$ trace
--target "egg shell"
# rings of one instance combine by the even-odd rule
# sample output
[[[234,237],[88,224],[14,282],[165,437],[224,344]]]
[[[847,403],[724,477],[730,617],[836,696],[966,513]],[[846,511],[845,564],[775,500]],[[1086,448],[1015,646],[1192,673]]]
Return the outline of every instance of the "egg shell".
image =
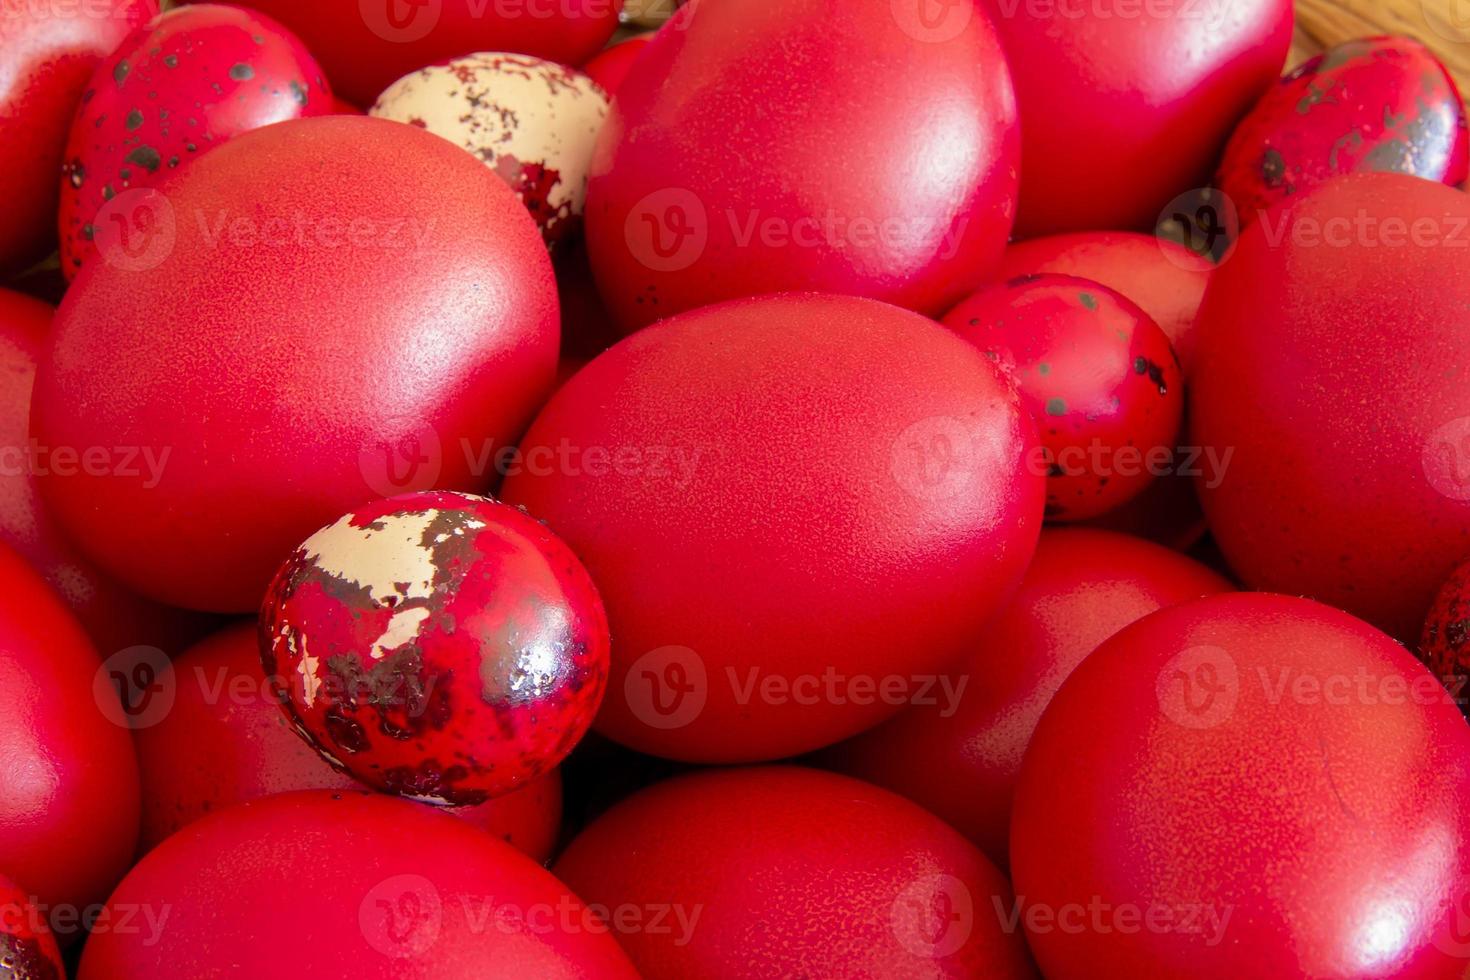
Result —
[[[1297,67],[1267,93],[1235,130],[1219,168],[1217,182],[1246,224],[1274,205],[1338,175],[1355,172],[1400,172],[1458,187],[1470,173],[1470,144],[1464,105],[1454,79],[1429,49],[1413,38],[1377,37],[1347,41]]]
[[[1016,0],[986,0],[1011,63],[1021,115],[1023,174],[1017,232],[1022,239],[1069,231],[1150,228],[1173,197],[1205,185],[1233,126],[1279,76],[1293,35],[1292,0],[1178,0],[1144,4],[1121,0],[1099,0],[1089,3],[1027,3]]]
[[[156,185],[159,178],[239,133],[289,119],[332,113],[333,101],[320,69],[300,41],[267,17],[233,7],[203,4],[167,11],[131,34],[93,73],[68,137],[61,177],[61,198],[58,218],[63,272],[72,278],[84,263],[96,260],[95,227],[99,220],[115,220],[116,210],[103,211],[104,205],[129,192]]]
[[[35,900],[20,885],[0,874],[0,964],[12,980],[65,980],[66,973],[56,941],[47,924],[45,915],[35,904]]]
[[[290,725],[261,670],[257,627],[252,623],[240,623],[216,633],[182,653],[161,681],[172,693],[170,710],[137,726],[135,734],[142,785],[142,847],[147,851],[186,825],[224,807],[275,793],[312,789],[343,790],[361,789],[361,784],[327,764]],[[449,813],[503,839],[536,860],[545,862],[555,843],[561,815],[561,777],[555,769],[520,790],[479,806],[448,809]]]
[[[632,966],[589,910],[544,869],[508,845],[460,821],[409,802],[371,794],[309,791],[276,795],[229,808],[190,825],[144,857],[112,895],[107,910],[137,909],[134,929],[99,932],[86,945],[77,980],[195,980],[202,977],[247,976],[299,980],[346,975],[359,980],[481,980],[492,977],[636,979]]]
[[[647,45],[652,34],[631,37],[600,52],[582,66],[582,71],[594,80],[610,98],[616,94],[636,59]]]
[[[639,751],[688,761],[727,762],[779,759],[845,738],[899,710],[903,692],[880,697],[869,686],[894,676],[905,692],[963,652],[984,619],[1018,583],[1039,534],[1045,471],[1027,468],[1036,437],[1014,391],[979,351],[923,317],[872,300],[807,294],[736,301],[682,315],[624,340],[570,378],[532,424],[502,495],[548,523],[584,560],[607,605],[614,647],[609,693],[598,720],[599,731]]]
[[[1006,59],[987,16],[967,4],[959,29],[935,35],[918,20],[894,15],[904,4],[841,5],[827,0],[790,0],[778,5],[729,0],[701,0],[680,10],[641,52],[622,85],[598,141],[588,193],[586,228],[593,269],[611,310],[627,330],[713,302],[786,290],[813,290],[870,297],[926,313],[940,314],[985,280],[997,263],[1011,229],[1017,190],[1019,133]]]
[[[5,71],[0,76],[0,144],[19,149],[9,154],[0,174],[0,200],[6,201],[6,218],[0,225],[0,273],[12,273],[41,258],[54,244],[57,197],[56,176],[60,171],[72,118],[96,64],[106,57],[131,31],[159,12],[156,0],[97,0],[85,4],[27,3],[9,4],[0,20],[0,50],[4,51]]]
[[[1393,640],[1349,615],[1306,600],[1258,593],[1209,597],[1164,609],[1122,630],[1081,663],[1047,707],[1025,757],[1012,816],[1011,856],[1015,890],[1038,910],[1080,909],[1039,928],[1028,924],[1028,939],[1045,976],[1057,978],[1308,976],[1448,977],[1462,973],[1467,952],[1462,914],[1470,868],[1470,730],[1437,681]],[[1153,926],[1124,932],[1128,913]],[[1028,912],[1022,922],[1045,923]]]
[[[1231,567],[1248,587],[1313,597],[1359,615],[1405,641],[1417,637],[1434,592],[1470,550],[1470,488],[1465,482],[1464,448],[1470,420],[1470,280],[1464,257],[1470,242],[1470,197],[1443,185],[1395,173],[1341,177],[1270,213],[1244,231],[1231,257],[1215,273],[1200,314],[1191,401],[1191,443],[1231,457],[1221,480],[1196,480],[1210,526]]]
[[[517,194],[537,222],[549,246],[580,233],[593,146],[607,114],[607,97],[593,80],[574,69],[530,56],[499,53],[479,53],[415,71],[393,83],[381,94],[369,114],[423,128],[458,145],[496,172]]]
[[[63,304],[36,385],[32,430],[48,445],[93,448],[94,465],[43,478],[43,491],[59,522],[87,555],[122,581],[161,601],[216,611],[253,611],[278,565],[307,534],[363,501],[430,486],[471,489],[488,484],[482,449],[502,446],[524,427],[554,375],[558,343],[556,288],[544,246],[523,206],[495,175],[452,145],[413,127],[362,117],[336,116],[292,121],[239,135],[144,194],[132,218],[148,234],[84,270]],[[96,465],[97,452],[137,446],[132,469]]]

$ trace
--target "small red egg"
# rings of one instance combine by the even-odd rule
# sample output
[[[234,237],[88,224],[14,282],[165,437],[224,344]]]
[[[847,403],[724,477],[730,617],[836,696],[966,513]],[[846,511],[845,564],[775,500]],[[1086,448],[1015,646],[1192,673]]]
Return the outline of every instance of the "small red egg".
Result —
[[[557,862],[553,871],[590,902],[614,909],[664,909],[663,928],[622,929],[617,936],[645,980],[680,980],[691,977],[956,977],[1021,978],[1035,975],[1018,930],[1006,930],[1004,916],[1014,903],[1008,883],[982,853],[936,817],[897,796],[849,778],[793,766],[707,771],[665,781],[620,803],[581,833]]]
[[[1180,370],[1165,334],[1138,306],[1104,285],[1070,276],[1038,275],[982,290],[955,307],[943,321],[1013,376],[1041,434],[1042,461],[1048,470],[1046,515],[1049,520],[1074,521],[1097,517],[1127,502],[1172,468],[1185,400]]]
[[[126,209],[104,209],[108,202],[155,185],[161,176],[242,132],[289,119],[331,113],[332,97],[314,60],[298,40],[269,18],[237,8],[212,3],[167,11],[129,36],[94,72],[70,131],[61,178],[61,204],[58,217],[63,271],[69,278],[96,256],[97,223],[130,219]]]
[[[1456,569],[1441,587],[1431,606],[1420,637],[1418,655],[1428,668],[1438,676],[1465,712],[1470,713],[1470,691],[1466,688],[1470,679],[1470,561]]]
[[[470,805],[507,793],[554,769],[589,728],[605,690],[609,627],[595,587],[575,555],[541,524],[513,506],[463,494],[427,491],[364,505],[308,538],[282,567],[268,591],[259,620],[264,668],[294,724],[325,758],[374,788],[441,804]]]
[[[1438,681],[1391,639],[1351,616],[1307,600],[1260,594],[1215,596],[1164,609],[1122,630],[1081,663],[1047,707],[1025,756],[1012,815],[1011,865],[1030,944],[1046,977],[1132,980],[1144,976],[1219,978],[1306,976],[1440,978],[1463,974],[1468,948],[1463,927],[1470,871],[1470,729]]]
[[[582,71],[589,76],[611,97],[615,96],[635,61],[647,45],[653,35],[649,34],[634,37],[601,51],[582,66]]]
[[[349,976],[356,980],[464,980],[509,977],[555,980],[636,980],[637,975],[609,933],[600,910],[589,909],[547,871],[511,847],[455,819],[411,803],[374,794],[310,791],[276,795],[234,806],[190,825],[145,856],[116,889],[103,912],[114,924],[125,914],[129,927],[96,931],[86,945],[77,980],[197,980],[204,977],[267,977],[285,980]]]
[[[35,898],[7,877],[0,875],[0,974],[11,980],[65,980],[66,974],[55,938],[48,925],[45,912],[35,905]]]

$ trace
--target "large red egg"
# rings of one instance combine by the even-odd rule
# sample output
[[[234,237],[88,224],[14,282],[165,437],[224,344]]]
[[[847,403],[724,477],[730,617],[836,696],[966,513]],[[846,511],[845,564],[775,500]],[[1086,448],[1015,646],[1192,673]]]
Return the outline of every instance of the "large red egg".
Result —
[[[1470,731],[1441,684],[1390,638],[1349,615],[1303,599],[1257,594],[1210,597],[1160,611],[1123,630],[1083,661],[1047,707],[1025,757],[1012,817],[1012,869],[1032,950],[1048,978],[1340,976],[1447,977],[1462,975],[1470,950],[1463,926],[1470,876]]]
[[[1017,978],[1035,976],[1018,930],[1006,931],[1004,914],[1014,903],[1006,880],[982,854],[938,818],[887,791],[844,777],[793,766],[703,772],[663,782],[615,806],[574,839],[553,870],[589,901],[615,909],[662,909],[663,928],[628,928],[617,935],[645,980],[697,977],[956,977]]]
[[[738,0],[702,0],[682,8],[646,46],[622,83],[593,157],[586,220],[590,256],[608,305],[627,329],[720,300],[788,290],[815,290],[872,297],[933,315],[946,310],[990,275],[1010,233],[1016,200],[1019,136],[1009,73],[991,22],[967,0],[932,24],[907,0],[852,5],[816,0],[755,3]]]
[[[869,300],[818,295],[786,295],[723,304],[684,315],[626,339],[572,377],[541,412],[510,469],[503,496],[547,522],[585,561],[607,604],[614,650],[609,692],[597,725],[604,734],[641,751],[692,761],[754,761],[785,757],[842,739],[896,712],[933,673],[964,652],[983,622],[1015,586],[1032,554],[1041,516],[1045,467],[1035,466],[1033,428],[1012,388],[980,351],[923,317]]]
[[[493,977],[632,980],[637,976],[595,909],[591,911],[545,870],[509,846],[457,820],[409,802],[370,794],[311,791],[273,796],[232,807],[192,824],[148,854],[119,885],[103,911],[114,921],[127,914],[130,927],[99,931],[88,940],[78,980],[195,980],[202,977],[270,977],[285,980],[346,976],[359,980],[481,980]]]
[[[1470,291],[1470,197],[1443,185],[1394,173],[1343,177],[1261,218],[1243,233],[1231,257],[1216,272],[1200,315],[1191,405],[1194,444],[1231,454],[1222,479],[1197,481],[1210,527],[1233,570],[1250,587],[1314,597],[1367,619],[1403,640],[1416,638],[1436,588],[1470,552],[1470,483],[1466,477],[1470,446]]]
[[[96,64],[107,55],[133,30],[158,12],[157,0],[90,0],[86,3],[36,2],[7,3],[0,19],[0,51],[4,51],[4,71],[0,73],[0,144],[12,148],[0,170],[0,199],[5,202],[7,214],[0,224],[0,273],[15,271],[42,256],[54,245],[57,187],[67,136],[76,108]]]
[[[1045,531],[1018,593],[975,638],[966,660],[949,671],[949,684],[938,686],[933,697],[824,754],[824,763],[902,794],[935,812],[981,847],[999,866],[1006,866],[1012,796],[1024,752],[1042,712],[1067,676],[1095,647],[1123,627],[1160,608],[1232,589],[1227,581],[1195,561],[1154,544],[1110,532],[1066,529]]]
[[[554,376],[558,345],[557,304],[551,267],[535,224],[510,190],[486,167],[450,143],[410,126],[360,117],[334,116],[283,123],[239,135],[133,200],[122,234],[78,278],[62,307],[36,384],[33,429],[43,443],[73,448],[70,467],[50,473],[42,485],[57,518],[85,553],[122,580],[161,601],[217,611],[253,610],[275,568],[308,533],[365,500],[431,486],[473,489],[489,483],[482,456],[518,434]]]
[[[55,938],[49,927],[45,912],[35,904],[37,899],[7,877],[0,875],[0,968],[10,980],[64,980],[66,974]]]
[[[1184,192],[1204,186],[1232,128],[1279,75],[1292,38],[1292,0],[1183,0],[1176,2],[1105,0],[1089,3],[986,0],[982,5],[992,11],[1012,68],[1021,115],[1023,174],[1017,232],[1025,238],[1071,230],[1151,228],[1168,202]]]

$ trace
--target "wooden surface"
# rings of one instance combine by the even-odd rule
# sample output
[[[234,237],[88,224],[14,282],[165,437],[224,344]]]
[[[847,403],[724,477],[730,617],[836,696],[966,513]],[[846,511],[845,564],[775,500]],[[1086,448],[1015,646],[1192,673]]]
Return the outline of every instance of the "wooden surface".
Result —
[[[1291,67],[1333,45],[1353,38],[1388,34],[1414,36],[1433,49],[1456,76],[1464,95],[1470,95],[1470,0],[1296,0],[1297,26],[1295,46],[1289,63]]]

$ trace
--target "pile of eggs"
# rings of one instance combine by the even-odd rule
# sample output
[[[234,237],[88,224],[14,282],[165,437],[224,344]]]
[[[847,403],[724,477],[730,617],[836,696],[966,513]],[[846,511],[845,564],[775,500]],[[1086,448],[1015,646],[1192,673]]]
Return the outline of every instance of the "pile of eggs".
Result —
[[[0,197],[0,683],[0,977],[161,980],[213,977],[1459,977],[1470,967],[1470,272],[1470,138],[1456,81],[1420,40],[1357,39],[1283,73],[1294,22],[1290,0],[1223,0],[1131,7],[925,0],[562,0],[558,3],[27,2],[0,17]]]

